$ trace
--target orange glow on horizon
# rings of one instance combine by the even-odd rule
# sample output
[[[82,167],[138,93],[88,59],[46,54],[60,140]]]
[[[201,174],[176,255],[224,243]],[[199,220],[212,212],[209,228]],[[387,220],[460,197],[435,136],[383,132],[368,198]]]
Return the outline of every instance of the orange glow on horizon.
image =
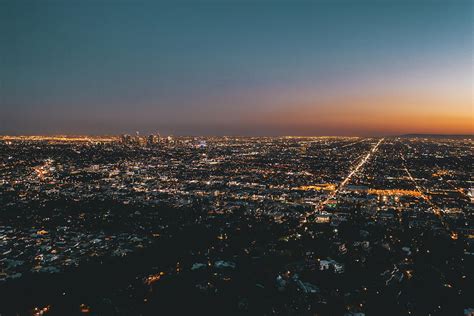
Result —
[[[263,124],[276,127],[280,126],[298,130],[309,131],[313,128],[322,128],[348,130],[354,131],[354,135],[363,134],[394,134],[417,133],[452,134],[474,134],[474,113],[471,100],[454,100],[452,104],[447,98],[431,98],[388,96],[378,97],[349,98],[339,98],[319,104],[316,100],[313,104],[304,104],[285,107],[281,106],[271,113],[262,113],[250,119],[255,123],[262,120],[261,115],[265,115]]]

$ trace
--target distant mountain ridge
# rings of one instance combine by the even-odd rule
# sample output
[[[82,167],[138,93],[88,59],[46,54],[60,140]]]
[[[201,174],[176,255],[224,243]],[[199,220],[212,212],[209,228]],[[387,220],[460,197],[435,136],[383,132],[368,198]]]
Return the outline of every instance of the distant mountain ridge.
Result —
[[[410,138],[430,138],[449,139],[474,139],[474,135],[470,134],[404,134],[399,136],[399,137]]]

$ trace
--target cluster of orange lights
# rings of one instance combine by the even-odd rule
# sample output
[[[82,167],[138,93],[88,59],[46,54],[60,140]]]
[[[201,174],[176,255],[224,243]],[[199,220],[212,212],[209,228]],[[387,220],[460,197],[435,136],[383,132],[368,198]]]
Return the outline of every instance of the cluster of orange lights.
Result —
[[[80,307],[81,314],[82,313],[90,313],[90,307],[85,304],[81,304]]]
[[[111,142],[119,140],[117,137],[109,136],[62,136],[57,136],[0,136],[0,140],[12,142],[10,141],[36,141],[57,142]]]
[[[151,285],[156,282],[160,280],[161,278],[165,273],[163,272],[159,272],[159,273],[151,275],[146,278],[144,283],[148,285]]]
[[[315,220],[316,223],[328,223],[330,222],[330,218],[328,217],[317,217]]]
[[[449,175],[449,171],[447,170],[438,170],[438,171],[432,174],[432,176],[436,177],[440,177],[445,175]]]
[[[301,186],[294,189],[296,190],[300,190],[305,191],[312,190],[319,191],[321,190],[332,191],[336,190],[336,185],[334,184],[316,184],[318,185],[313,185]]]
[[[36,173],[38,177],[38,178],[43,179],[48,173],[48,172],[45,168],[44,166],[38,166],[33,168]]]
[[[418,191],[412,190],[392,189],[385,190],[381,189],[369,189],[368,192],[370,194],[388,196],[407,196],[420,197],[423,195]]]
[[[33,309],[32,314],[34,316],[40,316],[45,314],[49,312],[51,308],[51,306],[49,305],[46,306],[41,308],[37,307],[36,307]]]

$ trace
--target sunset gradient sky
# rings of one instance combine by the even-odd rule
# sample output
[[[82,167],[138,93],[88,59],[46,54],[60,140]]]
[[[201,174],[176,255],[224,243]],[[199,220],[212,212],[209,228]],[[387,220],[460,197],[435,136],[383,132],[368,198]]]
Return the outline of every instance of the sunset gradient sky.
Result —
[[[474,134],[473,83],[473,1],[269,1],[101,1],[0,1],[0,134],[108,134],[159,131],[163,134],[194,135],[386,135],[410,133]]]

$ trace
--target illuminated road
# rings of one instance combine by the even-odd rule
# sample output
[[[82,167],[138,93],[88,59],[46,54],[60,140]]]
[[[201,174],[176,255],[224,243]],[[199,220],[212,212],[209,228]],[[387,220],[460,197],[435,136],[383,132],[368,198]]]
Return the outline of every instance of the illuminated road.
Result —
[[[442,209],[433,203],[426,193],[425,194],[426,190],[422,187],[420,186],[409,170],[406,165],[406,160],[404,156],[400,153],[401,158],[402,158],[405,171],[407,174],[409,178],[413,183],[416,188],[420,193],[422,198],[430,205],[432,209],[434,214],[437,216],[441,223],[444,228],[451,234],[451,238],[455,239],[457,238],[457,234],[450,229],[449,225],[445,220],[444,218]]]
[[[303,223],[305,223],[308,217],[317,213],[321,211],[328,202],[335,198],[340,191],[349,183],[353,176],[357,174],[362,167],[367,163],[376,152],[379,146],[384,140],[384,137],[375,144],[367,154],[367,155],[363,157],[347,176],[331,194],[323,201],[316,206],[313,212],[309,212],[304,215]]]
[[[342,146],[339,148],[344,148],[352,146],[363,142],[367,140],[364,138],[363,138],[359,140]]]
[[[382,143],[384,139],[382,138],[377,143],[359,163],[350,173],[341,183],[337,189],[333,192],[333,197],[328,198],[328,200],[332,198],[337,195],[338,191],[340,191],[351,179],[355,174],[357,174],[362,167],[371,157],[377,150],[380,144]]]

